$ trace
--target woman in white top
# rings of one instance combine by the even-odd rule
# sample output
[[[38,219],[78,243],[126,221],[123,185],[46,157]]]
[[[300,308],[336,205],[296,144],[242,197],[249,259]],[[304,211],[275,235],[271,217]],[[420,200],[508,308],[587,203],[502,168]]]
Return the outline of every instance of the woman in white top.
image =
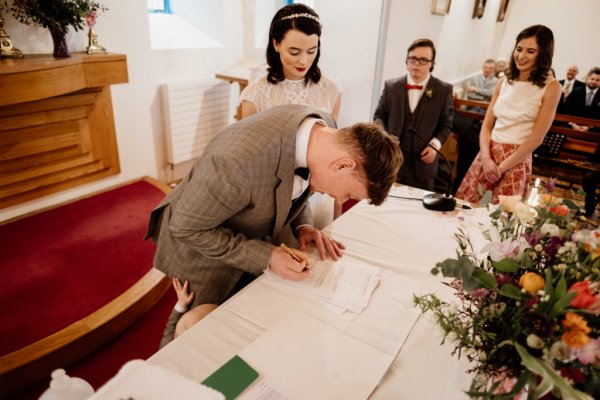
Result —
[[[498,203],[498,195],[524,195],[531,177],[532,165],[532,153],[542,142],[552,123],[561,93],[561,86],[550,74],[554,45],[553,32],[543,25],[534,25],[523,30],[517,37],[511,60],[505,76],[499,80],[484,119],[480,133],[480,151],[467,173],[455,196],[476,204],[482,198],[477,185],[482,184],[483,192],[492,191],[492,203]]]
[[[342,91],[336,83],[321,74],[319,66],[321,26],[318,14],[311,8],[303,4],[291,4],[280,9],[273,18],[270,26],[266,57],[268,68],[268,74],[250,83],[241,94],[242,119],[275,106],[290,104],[298,104],[312,107],[330,113],[337,122],[338,118]],[[311,196],[310,203],[315,221],[315,227],[322,229],[341,213],[341,205],[335,204],[332,198],[316,193]]]
[[[242,113],[242,119],[271,107],[288,104],[299,104],[313,107],[328,112],[337,120],[341,99],[341,89],[336,83],[321,74],[318,64],[320,53],[320,43],[321,27],[318,14],[308,6],[301,4],[291,4],[280,9],[275,15],[271,23],[266,54],[267,63],[269,67],[267,75],[252,82],[245,88],[241,95]]]

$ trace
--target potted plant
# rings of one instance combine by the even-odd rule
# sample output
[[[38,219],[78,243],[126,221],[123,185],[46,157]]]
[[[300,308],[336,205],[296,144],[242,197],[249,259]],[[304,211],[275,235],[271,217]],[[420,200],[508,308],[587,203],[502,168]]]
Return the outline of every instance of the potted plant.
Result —
[[[15,0],[10,6],[6,0],[0,6],[0,12],[4,9],[8,11],[16,20],[27,25],[37,25],[46,28],[50,31],[54,46],[53,57],[69,57],[70,55],[66,42],[66,37],[69,27],[73,27],[77,31],[84,28],[86,21],[95,20],[97,13],[108,9],[96,1],[90,0]]]

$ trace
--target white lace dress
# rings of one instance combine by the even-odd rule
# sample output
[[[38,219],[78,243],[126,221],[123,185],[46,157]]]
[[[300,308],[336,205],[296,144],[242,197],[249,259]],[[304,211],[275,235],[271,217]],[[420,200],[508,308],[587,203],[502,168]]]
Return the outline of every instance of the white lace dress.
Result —
[[[310,81],[305,85],[304,79],[295,81],[287,79],[276,84],[271,84],[264,75],[249,84],[240,95],[240,101],[250,101],[255,107],[258,113],[275,106],[290,104],[296,104],[308,106],[331,113],[332,112],[336,101],[342,91],[338,84],[323,75],[317,84]]]
[[[271,84],[265,75],[251,82],[240,95],[240,101],[250,101],[255,107],[258,113],[276,106],[290,104],[296,104],[308,106],[330,113],[332,112],[337,99],[343,92],[338,84],[323,75],[317,84],[310,81],[306,86],[304,79],[295,81],[286,79],[276,84]],[[329,196],[318,193],[314,193],[309,200],[314,221],[314,227],[321,230],[333,221],[334,199]]]

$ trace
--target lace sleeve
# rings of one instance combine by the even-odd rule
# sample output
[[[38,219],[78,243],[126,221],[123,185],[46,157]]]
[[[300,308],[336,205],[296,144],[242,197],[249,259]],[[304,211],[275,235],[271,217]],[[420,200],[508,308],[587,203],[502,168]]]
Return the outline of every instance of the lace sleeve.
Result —
[[[343,92],[341,86],[334,81],[325,76],[321,76],[323,81],[325,90],[327,94],[330,113],[334,107],[337,99]]]

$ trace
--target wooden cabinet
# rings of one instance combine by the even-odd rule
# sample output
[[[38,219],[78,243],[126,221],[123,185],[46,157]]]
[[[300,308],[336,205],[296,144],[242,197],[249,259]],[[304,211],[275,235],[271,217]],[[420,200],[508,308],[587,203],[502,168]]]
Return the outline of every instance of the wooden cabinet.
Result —
[[[58,59],[48,55],[28,55],[22,59],[12,59],[0,58],[0,208],[14,205],[109,176],[120,173],[110,89],[109,85],[128,82],[126,56],[113,54],[91,55],[74,52],[70,58]]]

